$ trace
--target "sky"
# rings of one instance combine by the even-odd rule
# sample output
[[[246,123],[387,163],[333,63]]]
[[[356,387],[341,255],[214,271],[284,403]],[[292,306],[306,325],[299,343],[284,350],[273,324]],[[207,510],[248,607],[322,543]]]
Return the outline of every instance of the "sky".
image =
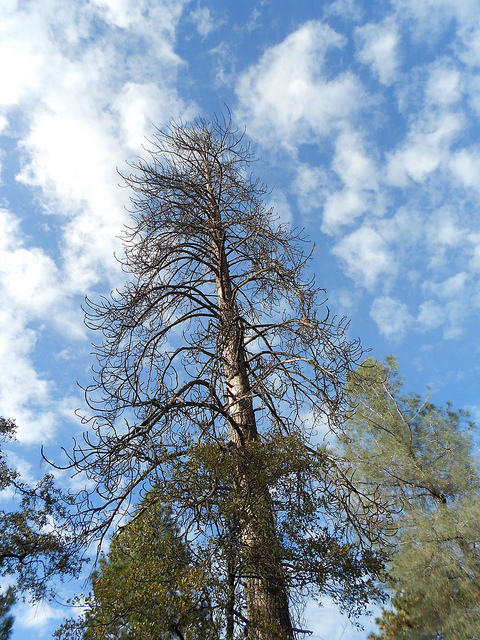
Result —
[[[124,278],[113,254],[122,250],[117,237],[127,220],[128,191],[119,187],[119,172],[143,153],[144,138],[174,119],[209,118],[229,108],[235,125],[244,129],[256,155],[255,175],[274,188],[268,201],[285,221],[303,229],[316,245],[311,267],[333,313],[350,318],[350,337],[358,337],[375,358],[396,354],[408,389],[423,394],[428,386],[434,403],[450,401],[479,421],[480,217],[477,212],[480,201],[480,0],[242,0],[0,0],[0,414],[17,420],[19,443],[9,454],[12,462],[31,482],[47,472],[38,455],[41,444],[53,456],[83,430],[74,410],[85,406],[80,386],[91,381],[91,336],[83,324],[82,300],[111,292]],[[365,621],[367,631],[356,631],[329,601],[321,610],[309,604],[305,615],[314,640],[361,640],[373,626],[371,617]],[[14,640],[47,639],[69,611],[52,604],[35,611],[25,603],[17,608]]]

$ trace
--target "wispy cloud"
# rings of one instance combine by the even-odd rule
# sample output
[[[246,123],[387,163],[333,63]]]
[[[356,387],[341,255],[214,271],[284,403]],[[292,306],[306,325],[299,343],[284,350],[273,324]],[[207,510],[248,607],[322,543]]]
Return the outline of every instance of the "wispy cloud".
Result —
[[[256,65],[251,65],[238,81],[239,116],[247,121],[249,133],[267,147],[283,145],[291,155],[292,184],[300,209],[310,216],[321,215],[322,230],[336,238],[332,251],[346,275],[376,298],[370,309],[381,333],[389,339],[405,336],[409,331],[442,328],[451,337],[461,334],[453,300],[448,301],[450,312],[437,313],[437,298],[423,286],[422,271],[428,269],[431,282],[453,277],[456,269],[477,268],[479,223],[473,213],[478,203],[480,156],[466,134],[471,125],[465,99],[473,100],[470,69],[461,66],[452,51],[466,51],[468,17],[472,11],[472,2],[453,3],[446,0],[425,6],[406,1],[393,2],[389,12],[386,7],[378,23],[372,22],[354,28],[357,59],[368,67],[372,76],[380,80],[376,92],[356,75],[326,68],[326,57],[348,45],[343,36],[319,21],[309,21],[278,44],[268,48]],[[428,28],[430,14],[436,9],[443,20],[434,20],[429,37],[432,43],[451,21],[457,25],[457,47],[417,68],[408,57],[406,47],[410,37],[419,38]],[[409,280],[411,289],[419,297],[417,310],[409,310],[402,300],[389,294],[399,277]],[[397,99],[397,120],[387,124],[384,116],[371,120],[372,105],[390,102],[387,90]],[[328,139],[332,153],[310,161],[300,154],[302,146]],[[375,130],[394,126],[397,133],[387,145]],[[348,3],[336,3],[326,11],[341,15]],[[363,119],[368,112],[370,121]]]
[[[368,210],[371,214],[373,208],[378,211],[373,195],[378,191],[378,170],[373,160],[368,156],[362,139],[358,132],[348,130],[339,134],[335,142],[335,154],[332,164],[332,168],[343,184],[342,190],[332,192],[327,195],[324,207],[322,229],[329,233],[335,232],[339,226],[349,224]]]
[[[209,8],[205,6],[198,5],[189,15],[189,19],[194,23],[199,34],[204,38],[205,38],[218,28],[222,23],[221,19],[213,16]]]

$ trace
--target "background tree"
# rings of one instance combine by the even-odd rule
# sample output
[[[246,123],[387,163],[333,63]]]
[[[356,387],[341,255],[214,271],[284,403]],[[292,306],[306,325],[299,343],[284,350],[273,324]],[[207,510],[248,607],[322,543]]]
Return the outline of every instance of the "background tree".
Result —
[[[56,576],[70,574],[74,575],[79,571],[81,563],[75,552],[76,542],[73,535],[65,527],[67,520],[67,506],[71,501],[54,486],[53,476],[49,474],[45,476],[32,488],[24,483],[17,472],[9,467],[4,453],[0,448],[0,490],[9,489],[12,493],[12,501],[15,507],[12,511],[0,510],[0,575],[12,577],[16,581],[15,590],[19,592],[27,592],[31,598],[36,599],[45,597],[50,580]],[[11,420],[0,418],[0,439],[4,442],[15,439],[16,424]]]
[[[98,362],[94,384],[85,391],[94,414],[83,444],[76,446],[71,456],[72,466],[95,482],[95,492],[79,496],[79,514],[86,532],[100,538],[152,487],[157,486],[178,527],[189,540],[197,566],[210,566],[228,588],[223,610],[226,638],[233,638],[239,625],[251,639],[292,639],[291,605],[306,592],[319,596],[328,593],[355,612],[376,591],[372,580],[381,563],[367,545],[377,534],[378,505],[355,489],[324,449],[315,445],[315,429],[338,425],[343,419],[345,380],[362,353],[357,342],[347,340],[345,322],[330,317],[327,309],[318,317],[318,289],[303,273],[308,259],[301,236],[289,231],[261,201],[268,191],[248,174],[252,154],[228,123],[221,119],[208,123],[174,124],[150,141],[149,160],[139,160],[125,181],[132,191],[132,226],[124,232],[125,254],[122,264],[130,279],[124,288],[98,303],[88,302],[87,326],[104,334],[96,350]]]
[[[391,608],[382,608],[382,615],[375,620],[380,630],[380,634],[370,633],[367,640],[440,640],[440,636],[436,633],[427,633],[423,631],[418,618],[411,615],[412,604],[415,604],[416,600],[413,596],[406,596],[403,592],[398,592],[393,597],[391,603]]]
[[[133,637],[137,640],[149,640],[154,637],[159,640],[213,640],[219,636],[215,619],[215,603],[218,586],[209,569],[192,563],[188,549],[179,532],[161,503],[157,502],[145,509],[141,506],[131,522],[119,529],[113,539],[107,559],[102,558],[99,568],[92,576],[92,592],[87,599],[85,614],[78,620],[67,621],[55,636],[65,639],[79,637],[92,640],[123,640]]]
[[[4,594],[0,594],[0,640],[9,640],[11,637],[14,620],[11,610],[15,602],[15,596],[13,587],[9,587]]]
[[[449,405],[438,407],[414,394],[405,394],[395,359],[390,357],[385,364],[369,358],[352,376],[349,387],[353,409],[343,440],[344,450],[358,478],[391,505],[398,530],[397,544],[391,556],[391,585],[395,593],[401,594],[409,617],[409,631],[397,629],[389,617],[389,638],[436,638],[466,640],[480,637],[480,502],[478,466],[473,454],[473,426],[464,412],[454,412]]]

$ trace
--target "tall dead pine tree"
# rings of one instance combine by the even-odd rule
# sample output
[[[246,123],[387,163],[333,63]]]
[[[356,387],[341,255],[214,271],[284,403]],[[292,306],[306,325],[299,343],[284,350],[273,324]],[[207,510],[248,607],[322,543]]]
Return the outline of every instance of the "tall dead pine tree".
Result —
[[[226,639],[241,625],[254,640],[293,639],[289,606],[294,589],[304,590],[313,582],[322,594],[329,580],[347,584],[350,599],[364,602],[370,585],[365,577],[375,564],[362,561],[345,537],[352,514],[328,538],[328,490],[335,513],[359,507],[363,516],[369,512],[358,495],[349,503],[349,487],[342,496],[332,465],[325,469],[325,455],[308,441],[315,427],[341,419],[343,382],[361,354],[358,343],[345,339],[346,324],[329,317],[326,307],[318,319],[317,291],[312,280],[301,279],[307,258],[302,238],[288,230],[261,201],[268,191],[248,174],[252,154],[227,121],[218,118],[211,123],[173,124],[150,141],[148,160],[139,160],[125,181],[132,190],[133,225],[125,231],[125,257],[121,263],[131,279],[124,289],[98,304],[90,302],[87,325],[102,332],[105,340],[97,348],[98,366],[95,382],[86,392],[95,416],[85,441],[72,454],[73,465],[94,479],[102,503],[87,495],[81,509],[89,517],[88,530],[102,535],[144,487],[158,486],[172,513],[202,562],[227,575],[224,608]],[[362,537],[356,525],[354,538]]]

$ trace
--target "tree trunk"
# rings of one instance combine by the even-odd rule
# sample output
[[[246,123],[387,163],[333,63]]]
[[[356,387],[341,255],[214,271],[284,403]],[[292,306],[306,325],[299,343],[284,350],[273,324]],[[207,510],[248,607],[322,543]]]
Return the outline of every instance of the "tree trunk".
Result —
[[[248,638],[254,640],[293,640],[293,632],[289,612],[288,601],[280,555],[278,551],[271,499],[268,488],[255,481],[256,474],[249,456],[247,444],[258,440],[258,433],[247,371],[244,343],[244,332],[233,291],[225,249],[225,230],[222,224],[221,214],[214,195],[208,159],[205,155],[205,175],[212,226],[212,245],[217,267],[216,283],[225,385],[230,425],[230,440],[240,451],[240,462],[237,468],[237,477],[234,482],[243,495],[248,496],[246,512],[241,529],[241,545],[243,553],[243,582],[248,622]]]

